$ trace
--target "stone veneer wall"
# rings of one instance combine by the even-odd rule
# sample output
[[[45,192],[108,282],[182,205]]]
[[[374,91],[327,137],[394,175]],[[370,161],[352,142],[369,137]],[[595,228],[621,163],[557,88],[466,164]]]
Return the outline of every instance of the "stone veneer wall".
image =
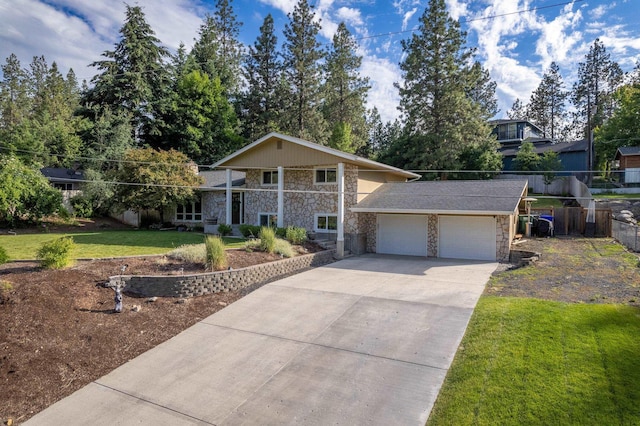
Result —
[[[497,261],[504,262],[509,261],[512,233],[510,216],[496,216],[496,255]]]
[[[303,227],[310,231],[314,230],[314,218],[317,213],[337,214],[337,184],[314,184],[314,171],[307,168],[302,170],[288,169],[284,170],[284,212],[283,224]],[[248,170],[246,175],[245,212],[244,222],[250,224],[258,224],[258,213],[277,213],[277,186],[261,186],[261,170]],[[345,164],[345,233],[357,233],[359,227],[357,214],[350,212],[349,208],[356,204],[357,196],[357,166]]]
[[[190,275],[172,276],[114,276],[109,278],[109,286],[123,285],[126,292],[145,297],[190,297],[213,293],[237,290],[256,284],[262,283],[298,272],[310,267],[315,267],[334,262],[335,249],[295,257],[235,270]]]
[[[427,248],[427,256],[434,257],[438,257],[438,247],[439,235],[438,216],[433,214],[429,214],[427,218],[428,228],[427,233],[428,231],[427,239],[428,237]]]

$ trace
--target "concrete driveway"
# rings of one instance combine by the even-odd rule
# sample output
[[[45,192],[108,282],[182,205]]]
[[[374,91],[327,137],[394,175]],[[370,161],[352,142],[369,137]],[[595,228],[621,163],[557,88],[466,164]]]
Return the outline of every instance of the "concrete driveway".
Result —
[[[55,404],[31,419],[28,425],[207,424],[225,425],[246,424],[345,424],[424,425],[465,330],[474,307],[496,263],[379,255],[366,255],[347,259],[268,284]]]

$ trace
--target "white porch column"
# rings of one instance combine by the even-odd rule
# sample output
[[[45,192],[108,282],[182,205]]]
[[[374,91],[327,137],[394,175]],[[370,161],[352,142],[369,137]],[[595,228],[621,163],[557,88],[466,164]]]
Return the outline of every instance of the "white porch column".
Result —
[[[232,169],[226,169],[226,215],[225,224],[231,225],[232,219]]]
[[[278,166],[278,180],[277,203],[277,227],[281,228],[284,227],[283,217],[284,209],[284,170],[282,166]]]
[[[338,163],[337,173],[338,193],[338,202],[337,223],[337,227],[336,254],[338,258],[344,257],[344,163]]]

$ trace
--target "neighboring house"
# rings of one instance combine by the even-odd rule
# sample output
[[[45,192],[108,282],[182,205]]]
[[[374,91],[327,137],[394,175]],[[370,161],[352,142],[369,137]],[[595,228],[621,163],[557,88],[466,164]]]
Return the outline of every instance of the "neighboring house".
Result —
[[[570,142],[558,142],[546,137],[542,129],[527,120],[511,120],[501,119],[488,122],[495,127],[492,132],[500,144],[499,152],[503,155],[503,171],[515,171],[514,161],[523,142],[531,142],[534,146],[534,151],[540,155],[547,151],[557,152],[562,166],[562,171],[574,175],[581,180],[588,175],[587,171],[589,167],[588,160],[588,143],[587,139]]]
[[[70,201],[71,198],[80,193],[80,185],[84,178],[83,171],[79,170],[63,168],[55,168],[45,167],[40,170],[42,174],[46,177],[54,188],[61,190],[63,197],[63,205],[67,210],[71,210]]]
[[[614,161],[615,169],[619,170],[620,181],[625,184],[636,183],[640,183],[640,147],[620,147],[616,152]]]
[[[523,208],[521,200],[527,189],[527,181],[470,181],[406,182],[421,177],[416,174],[300,139],[276,133],[271,133],[214,164],[213,168],[226,169],[224,185],[219,182],[220,173],[203,187],[200,207],[193,205],[189,214],[186,206],[174,214],[188,214],[190,219],[206,224],[208,220],[229,224],[244,223],[260,225],[302,226],[312,233],[335,238],[339,257],[345,249],[357,253],[364,251],[397,254],[491,260],[507,260],[511,242],[515,234],[518,211]]]

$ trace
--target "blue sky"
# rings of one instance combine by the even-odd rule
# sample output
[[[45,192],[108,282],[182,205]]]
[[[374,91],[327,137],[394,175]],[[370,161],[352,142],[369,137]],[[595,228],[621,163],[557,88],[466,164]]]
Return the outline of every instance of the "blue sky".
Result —
[[[477,48],[477,57],[490,72],[498,87],[499,117],[504,115],[516,98],[527,100],[551,62],[557,62],[568,88],[575,80],[578,66],[595,38],[599,37],[625,72],[631,70],[640,57],[640,0],[575,0],[571,3],[564,0],[445,0],[452,16],[461,21],[463,29],[468,32],[468,46]],[[108,0],[0,0],[0,59],[3,64],[10,53],[16,53],[25,68],[34,56],[43,54],[49,63],[56,61],[63,73],[72,67],[80,79],[90,79],[96,70],[86,65],[99,59],[102,52],[113,47],[118,39],[118,31],[123,22],[125,8],[123,2]],[[388,1],[366,0],[309,0],[321,21],[322,29],[319,41],[328,45],[339,23],[344,21],[359,42],[363,63],[361,73],[371,79],[372,88],[368,100],[370,108],[376,105],[385,121],[397,117],[398,94],[393,84],[402,80],[398,65],[402,58],[400,41],[410,36],[429,1],[400,0]],[[190,47],[205,14],[212,11],[214,1],[186,0],[133,0],[129,3],[142,6],[148,21],[164,45],[174,52],[181,41]],[[233,0],[232,4],[242,24],[240,39],[244,44],[253,44],[265,16],[270,12],[275,20],[279,42],[283,40],[282,30],[297,0]]]

